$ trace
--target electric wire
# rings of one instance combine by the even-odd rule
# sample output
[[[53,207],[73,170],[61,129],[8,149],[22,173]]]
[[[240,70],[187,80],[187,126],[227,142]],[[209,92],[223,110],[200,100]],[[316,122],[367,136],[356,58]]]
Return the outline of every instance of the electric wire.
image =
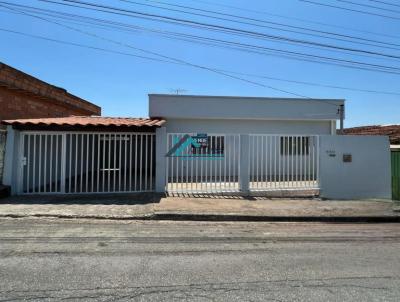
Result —
[[[84,1],[70,0],[60,0],[63,2],[78,4],[90,7],[102,8],[108,10],[121,11],[127,13],[135,14],[144,15],[166,19],[171,19],[177,21],[188,23],[200,24],[200,25],[226,29],[231,31],[240,32],[252,35],[265,37],[265,38],[277,40],[302,44],[311,45],[342,50],[351,52],[360,53],[372,54],[373,55],[394,58],[399,59],[400,56],[392,54],[372,51],[329,44],[316,42],[307,40],[303,40],[291,38],[284,36],[273,35],[255,31],[236,28],[214,24],[207,23],[190,20],[179,18],[174,18],[166,16],[140,12],[138,11],[134,11],[121,8],[93,3]],[[64,4],[59,2],[50,0],[41,0],[39,1],[52,3],[57,4]],[[211,17],[226,21],[228,20],[223,18]]]
[[[249,12],[254,14],[258,14],[270,16],[284,19],[288,20],[292,20],[308,24],[320,25],[328,27],[342,29],[355,32],[373,35],[381,37],[387,37],[396,39],[400,39],[400,36],[398,36],[381,32],[376,32],[355,28],[322,22],[310,20],[311,19],[306,19],[277,14],[272,13],[260,10],[251,9],[247,8],[224,4],[215,2],[211,2],[202,0],[191,0],[189,1],[215,6],[232,9],[237,10],[242,12],[244,11]],[[375,0],[368,0],[373,1]]]
[[[395,46],[400,46],[399,44],[386,42],[357,36],[326,31],[311,28],[296,26],[291,25],[282,23],[274,22],[269,21],[255,18],[251,18],[233,14],[229,14],[217,11],[208,10],[192,7],[185,5],[181,5],[173,4],[161,1],[153,0],[143,0],[152,3],[156,3],[168,6],[183,8],[198,11],[214,14],[232,17],[247,20],[263,23],[286,27],[313,32],[316,33],[329,35],[331,36],[327,36],[317,35],[304,32],[290,31],[288,32],[293,32],[312,36],[321,37],[334,40],[364,45],[366,45],[384,48],[386,47],[377,45],[376,44],[366,43],[359,42],[343,39],[344,38],[376,43],[384,45]],[[123,2],[140,5],[145,5],[136,1],[126,0],[120,0],[118,1]],[[397,48],[387,47],[386,48],[400,50]],[[286,29],[279,29],[277,30],[286,31]],[[339,38],[329,37],[334,36]]]
[[[101,19],[96,18],[92,18],[85,16],[73,14],[68,14],[51,10],[43,9],[38,8],[29,6],[21,5],[16,5],[17,7],[21,7],[25,9],[25,11],[29,11],[33,10],[37,13],[46,15],[51,16],[58,15],[55,17],[64,18],[62,19],[69,18],[79,18],[81,22],[84,18],[86,23],[92,23],[92,21],[110,24],[138,29],[140,27],[124,23],[117,22]],[[140,30],[147,31],[155,32],[156,31],[176,36],[188,36],[182,33],[172,32],[168,32],[164,30],[151,29],[143,27],[141,27]],[[327,49],[315,46],[301,45],[301,47],[321,50],[333,52],[338,52],[342,54],[345,52],[335,49]],[[372,55],[360,54],[351,54],[364,57],[372,57]],[[202,37],[198,36],[196,37],[192,35],[193,38],[203,39],[201,40],[207,39],[206,37]],[[379,57],[378,59],[389,59],[391,58]],[[288,42],[283,42],[285,43],[291,45],[293,43]],[[235,42],[229,41],[230,44]],[[86,21],[90,20],[91,22]]]
[[[272,51],[279,53],[279,57],[291,58],[289,57],[298,56],[293,59],[309,62],[334,65],[351,68],[354,68],[364,70],[384,72],[396,74],[398,73],[398,67],[388,66],[376,64],[372,64],[351,60],[346,60],[323,56],[317,56],[299,52],[287,51],[279,49],[268,48],[256,46],[249,46],[254,47],[265,50]],[[230,41],[218,41],[224,43],[233,43]],[[251,52],[260,54],[259,50],[255,52],[254,49]],[[242,47],[244,46],[249,47],[248,45],[239,45]],[[342,64],[350,64],[349,66]],[[324,59],[324,62],[320,61]],[[203,37],[200,38],[204,39]]]
[[[346,0],[336,0],[336,1],[349,4],[358,6],[371,8],[380,10],[387,11],[395,13],[400,13],[400,11],[386,8],[379,7],[374,5],[371,5],[360,3],[355,2]]]
[[[150,57],[138,55],[133,54],[99,47],[85,44],[56,39],[43,36],[30,34],[22,32],[4,28],[0,28],[0,31],[20,35],[31,38],[38,39],[50,42],[82,48],[120,55],[133,57],[141,59],[164,63],[186,66],[186,65],[179,63],[173,61]],[[303,81],[281,78],[271,76],[239,72],[230,70],[213,67],[215,69],[224,72],[246,76],[250,77],[261,78],[277,81],[312,86],[329,88],[343,90],[368,93],[400,96],[400,92],[396,92],[373,90],[342,86],[334,85]]]
[[[298,52],[287,51],[278,49],[266,48],[260,47],[258,48],[263,48],[264,51],[267,50],[278,52],[280,57],[295,59],[303,61],[316,63],[323,64],[327,64],[334,65],[351,68],[354,68],[362,70],[376,71],[390,73],[394,74],[398,74],[398,68],[396,67],[372,64],[350,60],[345,60],[328,57],[312,55]],[[218,41],[224,43],[232,43],[228,41]],[[251,50],[251,52],[255,53],[259,53],[259,51]],[[316,61],[317,60],[326,60],[326,62]],[[342,64],[350,64],[349,66]],[[0,1],[1,2],[5,3],[4,1]],[[243,44],[239,46],[244,46]],[[293,56],[298,56],[294,58]],[[259,46],[255,46],[256,48]]]
[[[387,5],[389,6],[400,7],[400,4],[389,3],[389,2],[378,0],[370,0],[368,1],[373,2]]]
[[[68,29],[77,32],[109,42],[115,44],[126,47],[148,54],[148,53],[159,57],[181,63],[191,67],[199,69],[204,70],[240,81],[257,86],[262,87],[292,95],[303,98],[312,99],[307,96],[292,92],[254,81],[246,79],[230,74],[225,73],[206,66],[201,65],[188,62],[184,60],[164,55],[160,53],[156,52],[133,46],[129,44],[111,39],[102,37],[96,34],[86,31],[82,30],[50,20],[42,17],[27,13],[23,12],[25,15],[57,25]],[[14,8],[10,8],[6,6],[0,4],[0,6],[13,10],[18,10]],[[334,105],[337,106],[337,104]]]
[[[317,2],[309,0],[297,0],[299,1],[316,5],[333,8],[342,10],[354,12],[362,14],[376,16],[384,18],[396,20],[400,20],[400,17],[398,17],[387,15],[380,14],[367,11],[358,10],[340,6],[336,5],[329,4]]]
[[[298,55],[302,56],[311,57],[315,59],[321,59],[330,61],[334,61],[344,63],[371,67],[378,68],[383,72],[387,72],[391,73],[392,71],[397,69],[397,67],[387,66],[376,64],[371,64],[352,60],[348,60],[338,59],[330,57],[313,55],[303,53],[295,52],[290,52],[282,50],[277,50],[277,51],[290,53],[288,54],[293,55]],[[78,7],[87,9],[91,10],[100,11],[113,14],[122,15],[133,17],[137,17],[130,15],[132,14],[117,12],[88,7],[90,8],[72,5],[74,7]],[[59,4],[70,6],[72,6],[68,4],[64,4],[60,3]],[[150,15],[148,14],[139,12],[139,14]],[[172,19],[176,19],[174,18],[167,17],[165,18]],[[199,22],[195,22],[197,24],[202,24]],[[360,68],[365,70],[365,67]],[[193,22],[194,21],[187,21],[189,22]],[[48,2],[50,1],[45,0]]]

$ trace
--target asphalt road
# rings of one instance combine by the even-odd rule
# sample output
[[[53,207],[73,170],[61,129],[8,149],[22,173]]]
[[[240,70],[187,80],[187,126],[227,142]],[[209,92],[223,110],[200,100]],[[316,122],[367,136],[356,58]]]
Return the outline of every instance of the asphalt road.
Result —
[[[103,221],[27,219],[1,219],[0,227],[0,301],[227,301],[400,301],[400,224],[332,224],[310,223],[263,223],[169,222],[133,221],[129,222]]]

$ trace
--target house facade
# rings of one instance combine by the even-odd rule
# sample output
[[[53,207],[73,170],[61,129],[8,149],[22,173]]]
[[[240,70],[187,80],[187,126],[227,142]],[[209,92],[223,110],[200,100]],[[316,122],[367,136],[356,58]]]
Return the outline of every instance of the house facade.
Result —
[[[233,97],[150,94],[149,99],[149,118],[143,119],[125,118],[100,118],[90,117],[81,119],[65,118],[24,120],[8,120],[3,122],[12,134],[7,145],[7,184],[11,185],[13,194],[65,194],[155,192],[174,194],[236,194],[247,195],[292,193],[291,196],[303,193],[329,198],[390,198],[390,166],[389,143],[387,137],[357,137],[336,135],[336,124],[345,100]]]
[[[149,117],[162,117],[166,120],[165,127],[167,134],[167,145],[170,150],[177,140],[182,138],[187,132],[193,137],[201,133],[208,140],[207,145],[197,151],[197,157],[191,157],[193,146],[188,146],[182,153],[167,157],[166,177],[167,191],[177,193],[219,192],[230,193],[248,191],[257,192],[291,190],[307,190],[311,192],[318,190],[318,153],[317,142],[319,135],[334,135],[336,131],[336,122],[340,116],[338,110],[345,100],[335,100],[249,97],[172,95],[163,95],[151,94],[149,98]],[[247,181],[240,181],[240,171],[246,171],[249,169]],[[220,158],[206,158],[217,152]],[[249,162],[246,166],[240,166],[240,161],[242,164]],[[199,181],[205,178],[209,181]],[[249,157],[244,159],[245,154]]]
[[[168,121],[165,126],[168,132],[212,132],[227,133],[296,134],[332,135],[336,133],[336,122],[340,117],[338,109],[340,105],[344,105],[344,100],[299,99],[289,98],[236,97],[222,96],[200,96],[178,95],[149,94],[149,117],[162,117]]]

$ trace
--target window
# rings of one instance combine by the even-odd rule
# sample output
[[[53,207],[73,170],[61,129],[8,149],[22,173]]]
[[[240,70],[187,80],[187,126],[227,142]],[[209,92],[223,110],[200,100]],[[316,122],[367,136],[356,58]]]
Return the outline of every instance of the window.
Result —
[[[283,155],[309,155],[310,147],[309,149],[310,141],[310,137],[281,137],[280,140],[280,154]]]
[[[209,138],[211,139],[209,140],[210,144],[208,149],[208,153],[210,154],[219,155],[223,155],[224,153],[224,144],[225,146],[224,137],[222,136],[214,136]]]
[[[223,136],[207,136],[206,141],[205,143],[202,139],[201,146],[197,148],[192,145],[192,154],[199,154],[216,155],[220,156],[224,154],[225,141],[225,137]]]

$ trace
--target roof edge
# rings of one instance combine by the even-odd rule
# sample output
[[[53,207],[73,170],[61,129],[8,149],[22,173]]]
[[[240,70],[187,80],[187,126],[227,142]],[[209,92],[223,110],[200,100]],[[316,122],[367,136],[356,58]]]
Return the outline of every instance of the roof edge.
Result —
[[[240,99],[252,99],[257,100],[255,99],[276,100],[301,100],[308,101],[306,100],[321,101],[329,101],[346,102],[346,99],[328,98],[299,98],[301,97],[296,98],[274,97],[251,96],[240,96],[218,95],[200,95],[178,94],[165,94],[149,93],[148,96],[150,97],[154,96],[159,97],[161,96],[176,97],[180,98],[181,97],[206,98],[219,98]]]
[[[6,120],[1,121],[1,124],[5,125],[18,126],[64,126],[87,127],[87,126],[94,127],[160,127],[165,124],[166,120],[158,118],[138,118],[128,117],[124,118],[120,117],[113,117],[91,116],[71,116],[69,117],[43,118]]]

